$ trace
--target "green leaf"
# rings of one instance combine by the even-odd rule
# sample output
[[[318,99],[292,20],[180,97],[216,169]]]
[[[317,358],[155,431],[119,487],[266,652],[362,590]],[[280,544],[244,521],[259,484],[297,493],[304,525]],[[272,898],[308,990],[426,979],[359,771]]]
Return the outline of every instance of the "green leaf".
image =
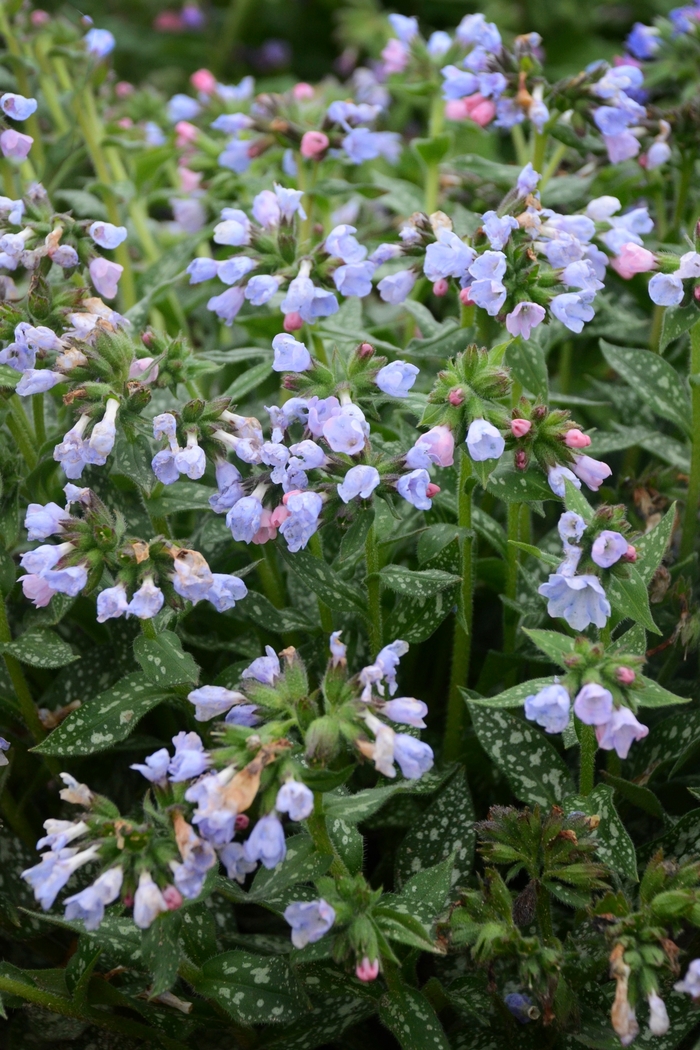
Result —
[[[179,638],[172,631],[162,631],[154,640],[139,634],[134,643],[134,651],[136,658],[148,680],[154,684],[166,687],[182,684],[195,685],[199,678],[199,670],[191,654],[184,652]]]
[[[334,793],[326,795],[324,799],[324,812],[328,820],[339,818],[346,823],[353,824],[364,822],[394,797],[401,794],[428,794],[437,790],[449,774],[449,770],[445,773],[430,772],[417,780],[402,780],[384,787],[366,789],[353,794]]]
[[[301,1015],[305,1008],[301,992],[293,975],[287,957],[263,956],[240,951],[232,951],[220,955],[204,963],[197,977],[190,980],[196,991],[206,998],[212,999],[239,1022],[247,1025],[279,1023],[293,1020]]]
[[[556,568],[561,562],[561,556],[557,556],[549,554],[532,544],[514,540],[508,540],[507,542],[518,550],[523,552],[541,561],[552,568]]]
[[[601,349],[608,363],[657,414],[675,424],[687,434],[691,433],[692,424],[689,398],[686,389],[674,368],[660,355],[647,350],[614,346],[601,339],[600,343]]]
[[[471,870],[475,845],[475,833],[473,829],[474,813],[472,800],[463,770],[460,766],[429,807],[407,832],[396,854],[395,869],[396,881],[399,886],[412,876],[429,869],[438,861],[445,861],[451,857],[451,882],[453,888],[465,882]]]
[[[650,771],[660,764],[677,759],[694,746],[700,739],[700,710],[690,709],[672,715],[653,725],[647,737],[636,744],[631,750],[625,766],[629,777],[637,777],[646,771]]]
[[[327,819],[327,828],[332,844],[352,876],[361,873],[364,859],[364,842],[363,837],[354,824],[346,822],[339,818]]]
[[[628,630],[621,635],[615,641],[612,648],[612,652],[627,653],[644,656],[646,652],[646,630],[641,624],[635,624]]]
[[[364,553],[366,539],[374,521],[375,513],[373,506],[359,509],[352,523],[342,537],[338,559],[339,563],[349,562],[357,558]]]
[[[660,522],[649,532],[636,541],[637,558],[634,566],[645,584],[649,584],[662,561],[671,539],[676,519],[676,504],[673,503]]]
[[[22,374],[8,365],[1,364],[0,367],[0,388],[4,387],[7,388],[14,388],[22,377]]]
[[[640,705],[646,707],[660,707],[669,706],[677,704],[686,704],[691,702],[692,697],[681,697],[672,693],[661,686],[655,681],[642,675],[637,674],[643,684],[644,688],[635,693],[635,698]]]
[[[700,851],[700,809],[696,808],[684,814],[673,827],[661,837],[647,844],[640,849],[640,860],[647,860],[661,848],[666,859],[672,859],[681,864],[691,859],[696,859]]]
[[[15,657],[23,663],[40,668],[56,668],[65,666],[76,661],[80,658],[66,642],[51,630],[37,628],[28,631],[13,642],[0,644],[0,651]]]
[[[669,344],[690,329],[700,318],[700,311],[692,299],[688,306],[682,306],[668,307],[664,310],[661,335],[659,345],[659,352],[662,353]]]
[[[626,565],[624,570],[626,576],[610,574],[606,583],[606,593],[611,605],[621,613],[623,617],[632,619],[641,624],[648,630],[657,635],[661,634],[652,617],[648,597],[647,586],[634,565]]]
[[[420,600],[429,598],[452,586],[458,585],[461,581],[461,577],[438,569],[431,569],[414,571],[400,565],[388,565],[382,569],[378,576],[384,585],[396,593]]]
[[[537,731],[523,720],[510,715],[501,710],[491,710],[471,701],[469,705],[475,730],[482,746],[494,763],[506,776],[516,796],[531,805],[549,806],[560,803],[566,795],[572,793],[573,787],[568,769],[553,746],[542,733]]]
[[[426,164],[436,164],[443,160],[451,148],[453,137],[451,133],[447,132],[443,132],[428,139],[417,138],[412,140],[411,145],[415,151]]]
[[[330,608],[343,612],[359,612],[366,616],[366,600],[359,590],[336,574],[324,561],[315,557],[307,550],[300,550],[292,555],[282,544],[277,549],[282,558],[303,583]]]
[[[237,604],[245,614],[245,618],[258,626],[281,634],[295,630],[302,630],[307,631],[312,629],[312,625],[306,616],[297,609],[291,608],[278,609],[263,595],[256,591],[249,590],[247,596],[242,602]]]
[[[180,480],[174,484],[166,487],[160,496],[145,500],[146,508],[149,513],[154,516],[167,516],[174,513],[201,510],[211,511],[208,498],[216,492],[215,488],[190,481]]]
[[[213,912],[206,902],[202,901],[191,906],[180,910],[181,922],[180,937],[185,953],[195,964],[200,965],[210,958],[217,954],[217,935],[216,921]]]
[[[567,666],[564,659],[574,651],[575,639],[559,632],[536,629],[523,628],[524,633],[531,639],[538,649],[550,658],[554,663],[559,664],[563,669]]]
[[[301,1020],[266,1038],[263,1045],[264,1050],[314,1050],[318,1047],[336,1044],[346,1029],[363,1021],[376,1012],[376,1006],[371,998],[358,994],[334,995],[331,1000],[326,997],[322,1004],[306,1012]],[[318,988],[318,978],[314,972],[315,988]],[[310,987],[307,992],[312,993]]]
[[[105,750],[130,735],[142,717],[165,699],[167,695],[162,689],[155,686],[142,673],[136,672],[127,676],[111,688],[100,694],[74,711],[40,744],[33,749],[41,754],[65,756],[70,755],[86,755]]]
[[[180,915],[175,912],[169,912],[157,917],[148,929],[143,931],[142,944],[142,955],[143,961],[152,976],[151,996],[155,996],[170,989],[176,980],[181,956],[181,951],[179,941]]]
[[[372,913],[377,926],[387,938],[410,947],[436,954],[444,954],[444,948],[436,943],[429,937],[423,924],[409,914],[405,914],[387,906],[379,905],[374,908]]]
[[[477,154],[466,154],[452,159],[450,164],[458,170],[466,172],[470,177],[493,183],[498,187],[509,191],[516,183],[519,173],[518,166],[500,163]]]
[[[506,363],[515,377],[527,391],[547,402],[549,393],[547,365],[544,350],[534,339],[528,340],[516,338],[509,345],[506,354]]]
[[[487,541],[494,549],[498,553],[505,558],[506,555],[507,543],[504,529],[498,522],[481,508],[474,506],[472,512],[472,522],[474,530],[479,536]]]
[[[273,869],[260,868],[256,874],[247,897],[248,901],[273,902],[287,888],[299,883],[312,882],[327,871],[332,861],[332,855],[318,852],[308,834],[299,834],[287,839],[287,853],[284,860]]]
[[[613,789],[607,785],[599,783],[588,796],[574,795],[566,799],[565,804],[568,810],[580,810],[590,816],[599,815],[600,823],[596,831],[596,837],[598,844],[596,851],[600,860],[622,876],[637,880],[637,864],[634,844],[619,817],[613,803]]]
[[[581,516],[587,524],[590,524],[594,516],[594,511],[584,494],[569,480],[565,478],[565,504],[567,511],[571,511]]]
[[[235,401],[239,401],[261,384],[272,374],[272,359],[267,359],[254,366],[246,369],[241,375],[237,377],[225,392],[225,396],[229,397]]]
[[[87,936],[83,935],[79,938],[77,949],[71,957],[65,971],[66,988],[74,998],[82,998],[91,974],[103,949]]]
[[[392,909],[415,917],[430,930],[445,908],[452,888],[453,854],[440,863],[420,871],[413,875],[406,881],[398,894],[385,894],[382,898],[382,904],[387,903]]]
[[[450,1050],[450,1045],[438,1018],[432,1006],[420,991],[409,986],[402,986],[387,993],[381,1000],[379,1016],[382,1022],[394,1036],[403,1050]]]
[[[516,502],[528,502],[557,499],[539,469],[533,468],[523,472],[510,469],[502,458],[497,469],[490,474],[485,490],[507,503]]]
[[[144,492],[147,497],[158,483],[157,479],[151,467],[152,451],[147,438],[143,435],[137,435],[133,441],[129,441],[122,431],[118,429],[110,475],[122,475]]]
[[[623,797],[642,810],[660,819],[664,819],[664,809],[654,792],[647,788],[618,776],[603,771],[603,776],[608,784]]]
[[[512,687],[492,697],[478,698],[469,697],[464,690],[463,694],[470,704],[493,709],[505,709],[522,707],[526,697],[534,694],[544,688],[553,684],[553,676],[530,680]]]

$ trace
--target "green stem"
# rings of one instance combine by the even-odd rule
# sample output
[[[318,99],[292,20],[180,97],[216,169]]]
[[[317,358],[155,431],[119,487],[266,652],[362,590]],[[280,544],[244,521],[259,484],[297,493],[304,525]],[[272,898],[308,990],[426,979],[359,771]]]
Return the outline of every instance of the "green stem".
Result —
[[[517,161],[519,166],[524,167],[528,161],[528,153],[525,138],[521,125],[515,125],[511,130],[511,135]]]
[[[44,413],[44,398],[42,394],[37,394],[32,396],[32,407],[34,428],[37,446],[42,446],[46,440],[46,433]]]
[[[539,186],[540,193],[543,191],[549,181],[556,173],[562,160],[566,153],[567,147],[564,143],[560,143],[555,150],[546,166],[541,178]]]
[[[462,450],[459,465],[458,492],[458,526],[470,531],[460,536],[461,560],[461,582],[458,602],[459,616],[455,618],[453,640],[451,672],[443,751],[445,761],[455,761],[461,753],[465,706],[460,689],[467,686],[470,660],[473,610],[473,598],[475,547],[472,531],[472,508],[471,461],[466,451]]]
[[[672,224],[674,232],[679,233],[686,210],[687,201],[694,169],[694,157],[691,153],[682,155],[677,195]]]
[[[268,599],[276,608],[281,609],[285,607],[285,594],[284,581],[277,562],[273,545],[269,543],[262,546],[263,559],[257,564],[257,572],[265,594]]]
[[[660,342],[665,311],[665,307],[657,304],[653,309],[649,341],[649,349],[655,353],[660,353]]]
[[[505,597],[512,601],[516,601],[519,551],[510,541],[519,541],[520,531],[520,518],[521,504],[512,502],[507,505],[507,555]],[[516,611],[506,603],[503,612],[503,651],[510,654],[514,652],[515,648],[518,618]]]
[[[37,465],[36,441],[31,429],[24,409],[18,395],[12,395],[9,400],[10,415],[6,418],[7,424],[28,467],[32,471]]]
[[[23,720],[37,743],[44,739],[46,731],[39,717],[38,712],[19,661],[12,655],[5,653],[3,657],[19,704]],[[6,644],[12,642],[12,636],[7,616],[5,601],[0,596],[0,642]]]
[[[425,211],[428,216],[437,210],[439,191],[439,161],[435,160],[426,161],[425,184],[424,189]],[[438,90],[433,97],[431,104],[428,133],[430,140],[435,139],[442,131],[444,124],[444,102]]]
[[[322,793],[314,792],[314,809],[307,821],[307,828],[317,850],[321,853],[330,854],[333,858],[330,868],[330,873],[337,878],[347,877],[349,872],[332,841],[328,832],[324,811],[324,797]]]
[[[302,203],[306,216],[301,222],[300,226],[299,243],[303,250],[309,248],[313,227],[313,214],[314,200],[313,191],[315,186],[318,169],[318,161],[308,161],[298,152],[295,156],[297,167],[297,187],[304,192]]]
[[[143,636],[149,639],[156,640],[158,635],[152,619],[141,619],[140,624],[141,632]]]
[[[597,747],[597,743],[594,726],[586,725],[576,719],[576,729],[580,746],[580,764],[579,791],[581,795],[586,796],[592,792],[594,786],[595,758]]]
[[[231,52],[235,43],[240,37],[246,19],[253,6],[253,0],[230,0],[221,31],[219,35],[219,43],[216,49],[211,66],[213,72],[219,75],[223,74],[230,64]]]
[[[318,603],[322,629],[327,636],[333,631],[333,622],[332,613],[329,607],[319,598]],[[316,531],[309,541],[309,549],[314,556],[323,562],[324,558],[320,535]]]
[[[548,142],[548,135],[539,133],[533,129],[533,135],[531,145],[532,156],[531,157],[533,167],[537,172],[541,172],[544,165],[547,142]]]
[[[33,93],[27,72],[24,66],[24,58],[20,44],[15,35],[7,14],[7,4],[0,1],[0,30],[8,50],[17,60],[14,71],[20,93],[26,97],[31,97]],[[41,135],[41,131],[36,114],[32,114],[26,121],[26,130],[34,140],[32,149],[40,169],[43,173],[45,159]]]
[[[376,657],[383,644],[383,623],[381,599],[381,581],[378,575],[380,566],[379,561],[379,553],[374,525],[369,528],[365,544],[365,552],[367,575],[366,583],[370,624],[370,646],[372,658]]]
[[[690,371],[692,419],[691,461],[683,524],[683,530],[680,551],[680,560],[694,553],[698,526],[698,513],[700,501],[700,322],[696,322],[690,331],[691,354],[690,363]]]
[[[554,935],[552,921],[550,896],[545,887],[539,884],[537,890],[537,899],[536,912],[538,925],[542,939],[546,942],[552,940]]]

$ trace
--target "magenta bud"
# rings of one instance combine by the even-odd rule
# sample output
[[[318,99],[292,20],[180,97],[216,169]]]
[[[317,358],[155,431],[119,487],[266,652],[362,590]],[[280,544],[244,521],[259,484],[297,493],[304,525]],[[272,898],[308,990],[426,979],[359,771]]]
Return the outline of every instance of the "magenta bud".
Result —
[[[621,666],[617,668],[615,675],[618,681],[623,685],[631,685],[635,680],[636,676],[634,670],[628,667]]]
[[[283,388],[289,390],[296,390],[298,387],[298,377],[293,374],[287,374],[283,377],[282,384]]]
[[[250,819],[246,814],[240,814],[236,816],[235,823],[235,832],[243,831],[247,829],[250,823]]]
[[[376,980],[379,973],[379,960],[377,959],[371,962],[366,955],[359,964],[357,964],[355,972],[358,979],[366,983]]]
[[[153,344],[154,333],[150,330],[145,330],[142,334],[141,338],[144,345],[148,348]]]
[[[526,452],[522,449],[518,449],[515,453],[514,460],[515,468],[520,471],[524,471],[527,469],[528,459]]]
[[[532,426],[531,422],[522,418],[516,418],[511,421],[510,425],[511,431],[516,438],[521,438],[528,434]]]
[[[576,428],[572,428],[567,431],[564,436],[564,441],[568,448],[582,448],[587,447],[591,444],[591,440],[590,436],[586,435]]]
[[[437,297],[443,297],[449,292],[449,285],[447,279],[441,278],[434,282],[432,292]]]
[[[428,498],[432,498],[440,492],[440,486],[432,482],[427,485],[426,492]]]
[[[133,904],[133,895],[129,893],[126,893],[123,898],[122,901],[125,907],[130,908]]]
[[[474,304],[471,297],[470,288],[466,287],[461,289],[459,293],[459,299],[461,304],[466,306]]]
[[[168,910],[174,911],[179,909],[183,902],[183,897],[179,890],[173,885],[168,885],[162,892],[163,898],[168,906]]]
[[[545,418],[548,414],[548,410],[547,406],[543,405],[536,405],[532,411],[532,415],[534,419],[540,420]]]
[[[314,90],[312,86],[305,82],[298,82],[292,89],[292,94],[295,100],[300,101],[307,101],[313,99],[314,95]]]
[[[464,393],[461,388],[453,388],[448,395],[448,400],[450,404],[456,407],[461,406],[465,401]]]
[[[632,545],[628,545],[626,552],[622,556],[622,560],[629,562],[636,562],[637,558],[637,549]]]
[[[374,347],[370,344],[366,342],[362,342],[359,346],[357,350],[358,357],[362,359],[367,359],[374,355],[375,351]]]
[[[301,316],[298,312],[294,311],[285,315],[283,325],[285,331],[289,333],[296,331],[302,328],[304,323]]]
[[[700,286],[695,286],[693,289],[693,296],[695,300],[695,301],[700,303]]]

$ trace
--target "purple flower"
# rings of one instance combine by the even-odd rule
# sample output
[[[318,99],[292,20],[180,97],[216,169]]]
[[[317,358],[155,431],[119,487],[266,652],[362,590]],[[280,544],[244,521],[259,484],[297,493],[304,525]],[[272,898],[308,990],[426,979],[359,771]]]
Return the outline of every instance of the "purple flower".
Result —
[[[213,233],[213,239],[215,243],[228,246],[239,247],[249,244],[250,239],[251,225],[246,214],[241,209],[224,208],[221,213],[222,221],[215,226]]]
[[[449,50],[452,44],[452,41],[448,33],[443,31],[434,31],[430,36],[427,42],[426,48],[431,58],[438,59],[442,58]]]
[[[266,869],[272,869],[284,860],[286,853],[286,845],[282,825],[275,813],[271,813],[258,820],[249,838],[244,844],[244,855],[247,862],[260,861]]]
[[[242,884],[244,883],[246,875],[255,870],[256,866],[256,862],[250,862],[246,859],[243,844],[235,842],[230,842],[218,850],[220,860],[225,866],[228,878],[233,879]]]
[[[657,273],[651,279],[648,286],[649,297],[658,306],[675,306],[680,304],[683,298],[684,291],[681,277],[676,273],[671,274]]]
[[[366,440],[369,436],[369,427],[360,408],[352,403],[341,407],[337,414],[331,415],[322,426],[322,433],[333,452],[340,452],[355,456],[364,450]]]
[[[584,519],[579,515],[572,511],[565,511],[560,517],[557,528],[560,537],[565,546],[576,542],[581,539],[586,529],[586,524]]]
[[[116,226],[109,222],[100,221],[92,223],[88,230],[90,236],[96,244],[105,249],[111,250],[117,247],[127,239],[127,229],[123,226]]]
[[[524,705],[525,717],[543,727],[549,733],[562,733],[569,721],[570,699],[568,691],[562,686],[558,684],[554,684],[541,689],[537,694],[526,696]]]
[[[386,702],[383,707],[382,713],[394,722],[410,725],[419,728],[426,728],[424,718],[428,712],[428,706],[423,702],[411,697],[400,697]]]
[[[279,226],[281,217],[280,207],[277,197],[273,191],[266,189],[257,194],[253,201],[252,212],[254,219],[264,228],[269,230]]]
[[[602,462],[585,455],[575,457],[573,468],[574,473],[584,482],[591,491],[598,491],[605,479],[612,475],[612,469],[606,464]]]
[[[243,288],[237,287],[231,287],[219,295],[211,297],[207,303],[207,309],[215,313],[224,324],[230,327],[241,308],[245,299],[245,292]]]
[[[210,756],[204,749],[203,742],[197,733],[182,731],[171,739],[175,747],[175,754],[169,763],[168,772],[171,781],[177,783],[197,777],[207,769],[211,762]]]
[[[700,959],[695,959],[690,962],[685,978],[674,985],[674,989],[679,992],[690,994],[695,999],[700,998]]]
[[[615,136],[603,136],[603,140],[607,150],[609,159],[611,163],[616,164],[632,158],[638,154],[640,147],[639,141],[631,130],[626,130]]]
[[[648,735],[649,731],[648,727],[640,723],[630,709],[625,706],[614,710],[608,722],[596,727],[596,736],[599,747],[604,750],[615,750],[621,759],[625,759],[633,742],[642,739]]]
[[[565,485],[566,480],[570,481],[577,489],[581,489],[581,482],[573,473],[570,469],[561,465],[557,465],[549,469],[547,479],[550,487],[556,496],[564,500],[566,494]]]
[[[545,319],[545,309],[540,305],[527,301],[520,301],[506,317],[506,327],[509,333],[515,337],[520,336],[526,340],[530,338],[531,330],[539,325]]]
[[[268,275],[257,275],[250,279],[245,289],[245,298],[249,300],[253,306],[258,306],[263,305],[271,299],[278,289],[279,285],[276,277]]]
[[[91,28],[86,34],[83,39],[87,52],[92,56],[99,59],[104,58],[114,49],[116,42],[112,33],[105,29],[95,28]]]
[[[89,267],[90,276],[94,286],[101,297],[112,300],[117,294],[119,281],[123,271],[123,266],[98,256],[90,262]]]
[[[80,892],[65,899],[65,919],[69,921],[82,920],[87,931],[92,931],[98,928],[103,919],[105,906],[116,900],[120,893],[123,879],[123,869],[117,866],[100,875],[93,884]]]
[[[397,491],[404,499],[418,509],[423,510],[430,510],[432,506],[432,501],[428,494],[428,488],[430,484],[430,477],[426,469],[418,468],[400,477],[396,484]]]
[[[318,527],[318,519],[323,506],[323,499],[315,492],[304,492],[292,493],[287,497],[286,506],[291,515],[280,524],[280,531],[284,537],[290,552],[295,553],[299,550],[305,548],[310,538],[316,531]]]
[[[335,922],[335,909],[322,898],[308,902],[294,902],[287,906],[284,912],[284,918],[292,928],[291,940],[295,948],[301,949],[310,943],[315,943],[329,931]]]
[[[627,51],[636,58],[642,61],[651,59],[660,46],[659,29],[636,22],[629,34],[625,43]]]
[[[298,459],[305,470],[309,470],[323,467],[328,461],[323,449],[313,441],[308,438],[290,446],[289,451]]]
[[[87,585],[88,574],[86,569],[82,564],[61,569],[52,569],[44,571],[41,575],[44,580],[54,591],[74,597]]]
[[[84,448],[83,453],[86,462],[97,465],[105,465],[107,457],[112,453],[116,437],[116,419],[120,403],[114,398],[108,398],[106,404],[103,418],[93,428],[89,440]]]
[[[338,311],[338,303],[333,293],[322,289],[315,286],[307,273],[300,271],[299,275],[290,282],[287,293],[280,306],[283,313],[298,312],[306,323],[312,323],[320,317],[330,316]]]
[[[280,372],[288,371],[293,372],[300,372],[312,368],[312,362],[310,354],[304,343],[298,341],[290,334],[283,333],[275,336],[272,342],[272,346],[274,351],[273,370]]]
[[[43,575],[48,570],[53,568],[61,558],[74,549],[71,543],[56,545],[45,544],[22,554],[20,558],[20,565],[29,573]]]
[[[409,779],[418,779],[431,769],[434,763],[434,755],[429,745],[406,734],[396,733],[394,740],[394,758],[400,767],[403,776]]]
[[[167,748],[162,748],[145,758],[145,764],[134,763],[129,767],[139,772],[148,780],[152,783],[165,783],[170,762],[170,756]]]
[[[339,640],[343,631],[335,631],[330,634],[329,646],[331,654],[332,667],[336,667],[342,664],[346,659],[347,646]]]
[[[197,257],[186,267],[186,272],[190,275],[190,279],[189,283],[192,285],[213,279],[217,276],[219,263],[216,260],[204,257]]]
[[[584,323],[590,321],[594,317],[595,313],[588,299],[589,293],[580,293],[571,292],[559,294],[551,299],[549,305],[552,314],[570,330],[577,334],[582,331]]]
[[[562,617],[574,630],[581,631],[592,623],[599,628],[605,626],[611,610],[603,588],[597,577],[592,575],[570,576],[558,573],[550,575],[548,581],[539,587],[538,592],[549,600],[547,610],[550,617],[555,618]]]
[[[536,191],[541,175],[533,169],[532,162],[529,162],[521,171],[518,177],[516,186],[519,197],[525,197],[532,194]]]
[[[64,848],[76,839],[82,837],[89,829],[88,825],[83,821],[76,822],[49,818],[45,820],[43,826],[46,832],[45,836],[39,839],[36,845],[37,850],[47,847],[54,852]],[[9,748],[9,744],[5,741],[5,749]]]
[[[400,271],[383,278],[378,284],[377,288],[382,300],[393,305],[399,305],[404,302],[412,290],[416,280],[416,274],[412,269]]]
[[[372,287],[371,279],[377,266],[371,260],[358,263],[339,266],[333,273],[333,279],[338,291],[346,297],[357,297],[362,298],[370,294]]]
[[[219,166],[232,171],[238,174],[242,174],[247,171],[250,166],[252,158],[250,152],[251,142],[247,140],[243,140],[233,137],[229,142],[221,153],[218,155],[217,162]]]
[[[175,453],[174,464],[180,474],[184,474],[192,480],[197,480],[202,477],[206,469],[206,457],[204,451],[198,445],[197,436],[194,431],[190,431],[187,436],[187,447]]]
[[[521,993],[508,993],[504,998],[504,1003],[509,1011],[520,1024],[528,1024],[533,1018],[532,1013],[534,1004],[530,997]]]
[[[496,212],[491,210],[486,212],[482,217],[482,227],[492,249],[500,252],[505,246],[508,241],[513,230],[518,229],[518,222],[513,216],[507,215],[500,217]]]
[[[256,713],[259,709],[259,705],[253,704],[241,704],[232,708],[225,717],[224,721],[228,724],[250,727],[257,725],[260,720]]]
[[[263,509],[261,501],[255,495],[240,498],[226,514],[226,524],[230,529],[235,540],[251,543],[259,529],[262,517]]]
[[[277,794],[275,807],[278,812],[287,813],[292,821],[300,821],[308,818],[313,810],[314,802],[314,795],[307,786],[295,780],[288,780],[280,788]]]
[[[388,19],[394,32],[399,40],[404,43],[410,43],[412,39],[418,35],[418,20],[414,17],[409,17],[396,13],[388,14]]]
[[[375,663],[364,668],[360,673],[359,677],[360,683],[363,687],[362,702],[370,703],[372,692],[372,686],[376,684],[379,694],[384,696],[384,687],[382,683],[386,681],[390,696],[397,692],[396,672],[400,659],[408,651],[409,645],[404,640],[395,640],[381,650],[377,656]],[[376,718],[375,721],[378,726],[382,725]]]
[[[122,582],[112,587],[107,588],[98,594],[97,599],[97,622],[102,623],[109,619],[121,617],[126,614],[128,607],[128,603],[126,589]]]
[[[277,183],[274,183],[274,191],[279,207],[281,219],[287,222],[291,222],[293,215],[297,212],[302,219],[308,218],[301,204],[303,195],[303,191],[295,189],[286,188]]]
[[[613,712],[613,697],[609,690],[596,683],[586,683],[579,691],[574,702],[574,712],[581,722],[588,725],[603,725],[608,722]]]
[[[9,92],[2,95],[0,99],[0,107],[5,114],[15,120],[19,121],[23,121],[27,119],[36,111],[38,103],[34,98],[28,98],[22,95]]]
[[[50,851],[42,855],[41,861],[36,865],[21,872],[21,877],[29,883],[38,902],[45,911],[50,909],[57,895],[75,871],[95,858],[99,851],[99,845],[95,844],[80,852],[75,848],[65,848],[55,852]]]
[[[33,503],[29,504],[24,521],[24,525],[28,532],[28,541],[47,539],[51,535],[63,533],[64,529],[60,523],[69,517],[69,512],[52,501],[44,505]]]
[[[505,441],[499,430],[486,420],[477,417],[470,424],[466,439],[467,449],[472,460],[479,462],[491,459],[499,459],[505,448]]]
[[[218,489],[217,493],[209,498],[209,503],[213,511],[218,514],[226,513],[244,494],[241,475],[237,468],[226,460],[218,460],[215,470]]]
[[[327,253],[332,256],[340,258],[345,264],[356,264],[362,262],[367,254],[367,248],[358,242],[354,235],[357,231],[355,227],[346,224],[342,224],[335,227],[327,237],[324,246]]]
[[[62,373],[49,370],[50,369],[27,369],[18,383],[15,388],[15,392],[20,396],[29,396],[35,394],[43,393],[51,389],[56,385],[66,381],[66,377]]]
[[[261,683],[272,686],[281,673],[279,658],[272,647],[268,645],[266,647],[266,656],[255,659],[241,674],[241,679],[253,679]]]
[[[420,369],[414,365],[401,360],[397,360],[386,365],[379,370],[375,378],[376,384],[383,393],[395,397],[405,397],[413,386]]]
[[[359,496],[364,499],[368,499],[374,490],[380,483],[380,476],[376,468],[368,465],[358,465],[349,469],[342,483],[337,484],[338,494],[343,502],[347,504],[353,499]]]
[[[401,139],[399,133],[389,132],[374,132],[365,127],[358,127],[351,130],[342,140],[342,145],[345,150],[350,161],[357,164],[383,156],[390,163],[395,163],[398,159],[401,147]]]
[[[139,883],[134,896],[133,920],[136,926],[142,929],[148,929],[158,916],[168,910],[168,906],[159,888],[153,880],[150,872],[142,871],[139,878]]]
[[[217,685],[206,685],[193,690],[188,694],[188,700],[195,705],[195,719],[201,722],[208,721],[217,716],[226,712],[234,705],[245,700],[245,696],[241,693]]]
[[[240,280],[256,266],[255,260],[245,256],[235,256],[227,260],[217,264],[217,275],[222,282],[228,285],[232,285],[236,283]]]
[[[592,559],[600,568],[609,568],[617,562],[627,552],[628,542],[619,532],[604,529],[593,542],[591,555]]]
[[[500,34],[495,24],[486,22],[485,16],[481,13],[465,15],[457,27],[455,35],[457,39],[463,46],[472,45],[477,45],[492,53],[500,52],[501,42]]]
[[[147,576],[130,601],[127,610],[127,615],[134,615],[141,619],[150,619],[156,616],[163,606],[164,598],[162,591],[155,585],[152,576]]]
[[[175,483],[179,478],[179,472],[175,462],[176,452],[170,449],[164,449],[156,454],[151,461],[151,466],[154,473],[157,478],[162,484],[167,485]]]
[[[236,602],[245,598],[248,592],[247,587],[243,581],[234,575],[226,574],[212,573],[213,582],[205,596],[206,600],[212,603],[218,612],[224,612],[235,607]]]
[[[442,227],[437,230],[435,242],[428,245],[426,249],[424,268],[425,275],[431,282],[452,277],[460,279],[466,276],[467,270],[474,260],[476,255],[474,249],[467,245],[453,232]]]

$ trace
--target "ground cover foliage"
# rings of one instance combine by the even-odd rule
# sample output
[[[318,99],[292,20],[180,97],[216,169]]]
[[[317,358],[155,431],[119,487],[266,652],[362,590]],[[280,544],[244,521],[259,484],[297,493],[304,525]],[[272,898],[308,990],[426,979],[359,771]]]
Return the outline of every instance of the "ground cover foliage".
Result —
[[[586,12],[578,66],[559,41],[571,12],[533,10],[531,26],[495,9],[453,18],[427,6],[416,16],[345,6],[304,81],[304,58],[243,49],[243,9],[183,8],[81,14],[0,4],[0,480],[0,987],[3,1046],[76,1048],[348,1048],[368,1043],[415,1050],[645,1046],[691,1050],[700,1035],[700,755],[698,565],[700,478],[700,210],[696,187],[700,24],[693,6],[601,28],[598,7]],[[155,20],[152,69],[135,68],[139,28]]]

